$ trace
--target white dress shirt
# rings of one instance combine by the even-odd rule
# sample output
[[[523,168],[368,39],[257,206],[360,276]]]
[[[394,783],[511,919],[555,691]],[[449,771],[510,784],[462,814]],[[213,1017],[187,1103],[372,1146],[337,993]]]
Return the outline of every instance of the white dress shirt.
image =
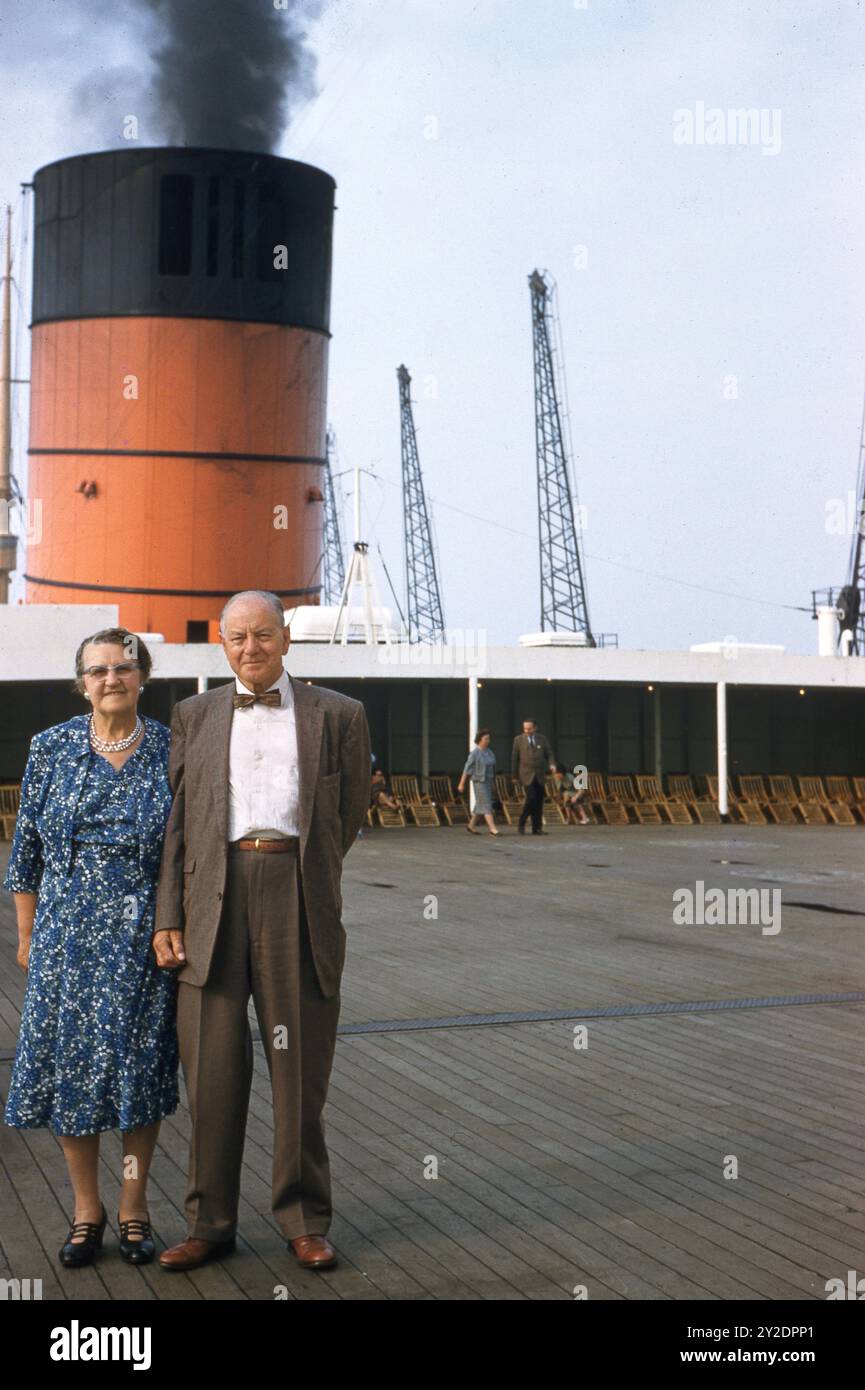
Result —
[[[229,841],[259,835],[270,839],[299,834],[298,821],[299,782],[297,737],[294,704],[288,673],[283,669],[282,675],[269,689],[279,689],[281,696],[280,706],[257,703],[233,710],[229,754]],[[236,676],[237,693],[254,693]]]

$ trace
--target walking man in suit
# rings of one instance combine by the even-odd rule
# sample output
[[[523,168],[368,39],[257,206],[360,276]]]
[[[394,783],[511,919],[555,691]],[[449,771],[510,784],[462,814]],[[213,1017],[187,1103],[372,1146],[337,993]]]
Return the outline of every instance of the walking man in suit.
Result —
[[[556,762],[547,738],[538,731],[534,720],[523,720],[523,733],[514,738],[512,750],[512,773],[525,789],[525,800],[518,824],[518,833],[524,834],[526,820],[531,817],[533,834],[546,834],[542,826],[543,805],[545,792],[545,781],[548,769],[555,770]]]
[[[335,1251],[326,1236],[332,1217],[330,1173],[322,1119],[335,1047],[346,936],[342,923],[341,862],[355,840],[369,805],[370,737],[363,705],[347,696],[297,681],[282,666],[291,641],[281,602],[273,593],[247,590],[228,599],[219,622],[223,646],[235,680],[174,705],[168,775],[174,798],[166,829],[158,888],[153,946],[159,966],[178,969],[178,1038],[192,1122],[186,1202],[187,1238],[159,1256],[165,1270],[189,1270],[235,1247],[243,1149],[253,1064],[247,1009],[252,994],[271,1080],[274,1123],[272,1213],[301,1265],[315,1269],[335,1264]]]

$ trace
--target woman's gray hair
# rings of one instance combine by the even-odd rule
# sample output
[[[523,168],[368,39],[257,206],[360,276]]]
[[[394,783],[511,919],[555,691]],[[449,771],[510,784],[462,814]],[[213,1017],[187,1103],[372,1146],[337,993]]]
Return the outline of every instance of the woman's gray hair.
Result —
[[[258,599],[268,604],[279,618],[279,626],[284,629],[285,623],[285,611],[281,600],[274,592],[253,589],[236,593],[228,599],[221,612],[219,620],[219,632],[224,635],[225,629],[225,618],[231,606],[240,600]]]
[[[83,695],[85,690],[83,656],[88,645],[107,644],[122,646],[127,660],[137,661],[141,675],[141,686],[145,684],[150,677],[152,666],[152,657],[145,643],[138,635],[123,627],[114,627],[100,630],[87,637],[79,644],[75,657],[75,679],[71,689],[75,692]]]

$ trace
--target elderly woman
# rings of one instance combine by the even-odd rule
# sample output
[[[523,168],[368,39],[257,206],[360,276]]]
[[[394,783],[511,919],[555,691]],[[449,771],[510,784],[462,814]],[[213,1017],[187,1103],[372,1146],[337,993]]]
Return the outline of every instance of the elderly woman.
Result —
[[[467,831],[474,834],[480,833],[474,828],[478,816],[483,815],[491,835],[498,836],[500,832],[495,829],[493,805],[493,792],[495,787],[496,765],[496,758],[490,747],[491,734],[489,729],[481,729],[475,736],[475,747],[471,750],[458,785],[458,792],[463,792],[467,776],[471,776],[475,797],[475,809],[466,827]]]
[[[11,1127],[53,1129],[63,1148],[75,1197],[74,1220],[59,1258],[66,1267],[88,1264],[101,1246],[107,1215],[98,1192],[99,1133],[119,1127],[123,1134],[123,1169],[118,1216],[121,1256],[130,1263],[148,1263],[155,1255],[146,1202],[147,1177],[161,1117],[173,1113],[179,1104],[175,1023],[176,976],[158,967],[151,948],[156,883],[171,795],[167,777],[169,729],[136,709],[152,664],[144,642],[122,627],[97,632],[77,648],[75,688],[92,709],[34,735],[22,783],[21,801],[4,887],[14,894],[19,936],[18,962],[28,976],[5,1119]]]

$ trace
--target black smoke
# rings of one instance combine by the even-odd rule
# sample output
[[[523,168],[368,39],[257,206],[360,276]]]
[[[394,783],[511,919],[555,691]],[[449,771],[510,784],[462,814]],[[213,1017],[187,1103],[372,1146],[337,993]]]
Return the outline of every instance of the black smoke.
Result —
[[[148,53],[155,67],[148,83],[149,125],[156,127],[165,143],[270,151],[276,150],[297,106],[315,95],[315,57],[307,45],[306,24],[320,16],[325,0],[137,0],[151,18],[152,43]]]

